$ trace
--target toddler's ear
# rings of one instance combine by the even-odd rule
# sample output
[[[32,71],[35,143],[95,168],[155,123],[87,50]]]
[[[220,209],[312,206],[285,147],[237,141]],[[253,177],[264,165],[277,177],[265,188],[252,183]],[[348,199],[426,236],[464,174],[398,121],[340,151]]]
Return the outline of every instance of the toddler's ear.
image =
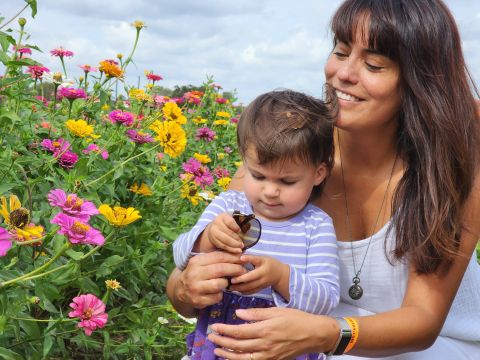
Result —
[[[320,185],[327,176],[329,172],[327,167],[325,163],[321,163],[316,169],[315,174],[315,180],[314,184],[316,185]]]

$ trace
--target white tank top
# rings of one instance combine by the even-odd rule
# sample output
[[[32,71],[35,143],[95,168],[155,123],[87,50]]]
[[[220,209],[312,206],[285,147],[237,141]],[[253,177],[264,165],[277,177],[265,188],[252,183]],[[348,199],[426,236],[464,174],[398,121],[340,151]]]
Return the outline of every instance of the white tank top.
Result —
[[[358,300],[352,300],[348,294],[348,290],[352,283],[354,272],[352,253],[354,257],[357,271],[361,267],[370,238],[352,242],[337,242],[339,247],[341,296],[341,302],[346,303],[370,312],[377,313],[392,310],[400,307],[405,292],[408,276],[408,267],[405,262],[401,263],[393,260],[391,265],[385,255],[385,244],[390,251],[394,246],[395,230],[391,230],[385,243],[389,222],[380,231],[373,235],[360,276],[360,284],[363,289],[363,296]],[[480,341],[480,268],[474,253],[469,263],[458,291],[440,335],[467,341]]]

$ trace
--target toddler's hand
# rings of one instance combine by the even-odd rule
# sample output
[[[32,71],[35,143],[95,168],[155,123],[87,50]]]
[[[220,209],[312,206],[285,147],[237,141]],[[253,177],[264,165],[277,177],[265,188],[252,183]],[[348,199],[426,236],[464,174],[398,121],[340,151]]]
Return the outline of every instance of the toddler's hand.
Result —
[[[240,229],[239,227],[231,215],[227,213],[222,213],[215,218],[212,223],[209,224],[206,229],[207,233],[207,237],[210,242],[215,248],[226,251],[231,253],[238,254],[242,252],[243,244],[239,235]]]

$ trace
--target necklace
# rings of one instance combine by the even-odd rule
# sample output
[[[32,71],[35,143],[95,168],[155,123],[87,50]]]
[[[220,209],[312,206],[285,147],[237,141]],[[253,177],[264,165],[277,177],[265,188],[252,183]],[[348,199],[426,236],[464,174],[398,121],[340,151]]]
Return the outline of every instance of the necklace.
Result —
[[[372,239],[374,235],[388,192],[398,157],[398,151],[396,154],[392,167],[386,189],[374,224],[371,233],[363,259],[358,271],[356,266],[355,257],[353,251],[353,244],[352,246],[353,239],[348,207],[347,192],[344,173],[340,142],[340,135],[337,131],[337,136],[339,152],[342,180],[344,195],[345,209],[346,213],[345,222],[348,232],[350,242],[350,246],[354,270],[354,276],[352,280],[353,284],[349,289],[349,296],[354,300],[359,300],[363,295],[363,288],[359,284],[361,271],[365,262]]]

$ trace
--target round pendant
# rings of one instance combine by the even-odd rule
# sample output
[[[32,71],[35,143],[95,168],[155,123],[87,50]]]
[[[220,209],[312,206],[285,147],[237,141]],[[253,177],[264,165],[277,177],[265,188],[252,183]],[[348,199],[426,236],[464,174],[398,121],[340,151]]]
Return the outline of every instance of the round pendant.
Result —
[[[357,284],[353,284],[349,289],[349,296],[354,300],[358,300],[362,297],[363,293],[363,290],[361,286]]]

